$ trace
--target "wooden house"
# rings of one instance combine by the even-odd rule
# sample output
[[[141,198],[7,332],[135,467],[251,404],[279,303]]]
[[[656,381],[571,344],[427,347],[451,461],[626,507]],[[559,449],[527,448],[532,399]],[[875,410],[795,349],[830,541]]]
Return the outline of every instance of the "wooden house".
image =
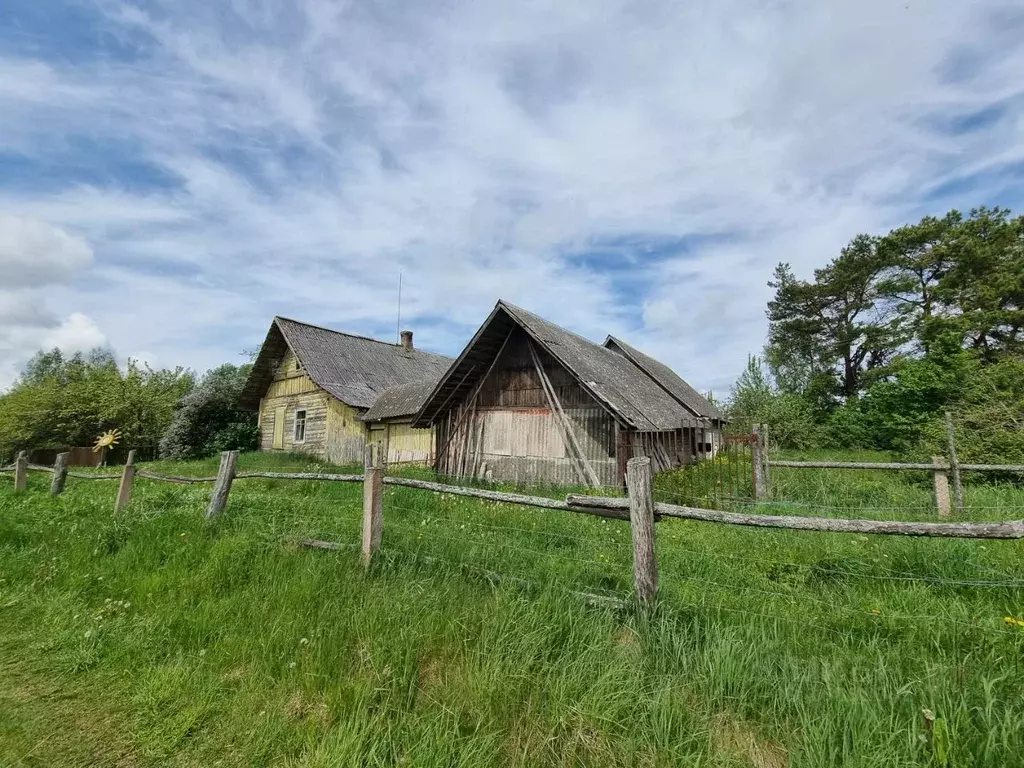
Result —
[[[505,481],[619,486],[623,480],[626,461],[630,456],[649,455],[657,471],[667,469],[712,453],[718,443],[723,414],[668,367],[613,336],[599,345],[516,306],[500,301],[463,351],[425,398],[412,426],[436,429],[436,469],[445,475],[482,477]]]
[[[261,450],[311,453],[337,464],[362,463],[367,439],[384,444],[388,461],[427,460],[433,451],[433,431],[430,427],[412,428],[411,420],[423,403],[410,398],[407,385],[426,396],[452,361],[448,357],[414,349],[412,332],[403,330],[401,343],[395,344],[315,326],[275,316],[241,397],[241,406],[258,412]]]

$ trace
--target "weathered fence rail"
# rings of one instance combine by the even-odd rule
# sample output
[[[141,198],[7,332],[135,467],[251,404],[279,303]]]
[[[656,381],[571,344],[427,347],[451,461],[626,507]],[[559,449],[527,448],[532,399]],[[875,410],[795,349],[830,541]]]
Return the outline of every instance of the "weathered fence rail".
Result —
[[[816,531],[824,532],[957,538],[998,539],[1024,539],[1024,520],[992,522],[958,522],[940,523],[837,518],[744,514],[687,507],[655,501],[654,511],[657,518],[675,518],[733,525]],[[629,509],[629,499],[578,495],[571,495],[566,498],[571,506],[589,509]]]

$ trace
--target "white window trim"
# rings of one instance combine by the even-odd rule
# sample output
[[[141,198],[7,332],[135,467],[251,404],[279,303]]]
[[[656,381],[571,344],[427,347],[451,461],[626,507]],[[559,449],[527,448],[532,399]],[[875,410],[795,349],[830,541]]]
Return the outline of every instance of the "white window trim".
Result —
[[[293,444],[301,444],[305,442],[306,438],[306,433],[308,422],[308,409],[304,408],[298,408],[294,411],[293,418]],[[297,438],[298,416],[301,412],[303,414],[302,421],[302,438]]]

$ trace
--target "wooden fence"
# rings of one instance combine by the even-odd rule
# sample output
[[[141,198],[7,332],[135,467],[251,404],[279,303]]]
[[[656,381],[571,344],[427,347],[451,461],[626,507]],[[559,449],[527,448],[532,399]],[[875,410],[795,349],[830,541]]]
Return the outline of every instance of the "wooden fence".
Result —
[[[14,472],[14,490],[25,492],[28,471],[52,472],[51,493],[62,494],[68,477],[92,480],[119,479],[113,514],[122,515],[131,498],[134,481],[139,477],[170,483],[215,483],[205,514],[207,520],[214,524],[226,510],[234,481],[255,478],[363,483],[361,560],[368,567],[382,544],[386,515],[383,487],[390,485],[506,503],[552,511],[593,515],[628,522],[631,530],[634,587],[637,603],[646,610],[654,604],[658,588],[658,570],[655,547],[655,523],[672,518],[731,525],[838,533],[984,539],[1024,539],[1024,520],[992,522],[914,522],[740,514],[653,501],[651,460],[647,457],[631,458],[627,466],[627,498],[569,494],[564,500],[453,485],[388,475],[376,446],[368,446],[364,474],[237,472],[237,451],[223,452],[217,477],[189,477],[170,475],[139,469],[131,452],[120,475],[69,472],[66,454],[59,455],[53,468],[29,464],[23,452],[10,467],[0,468],[0,472]],[[342,549],[343,543],[306,540],[304,546],[323,549]],[[931,465],[898,465],[899,469],[935,468]],[[583,598],[607,602],[602,596],[582,594]],[[803,465],[808,463],[768,462],[784,466]]]
[[[964,511],[964,498],[962,472],[1003,472],[1024,473],[1024,464],[983,464],[961,463],[958,458],[955,436],[951,414],[946,412],[947,456],[933,455],[931,463],[893,462],[794,461],[769,459],[764,441],[759,441],[755,453],[760,455],[760,462],[763,467],[764,483],[756,489],[755,499],[760,500],[766,498],[770,492],[767,477],[771,467],[805,469],[872,470],[901,471],[924,471],[933,473],[934,500],[940,517],[948,517],[952,514],[949,482],[952,477],[953,491],[952,505],[958,513]],[[767,428],[761,425],[759,429],[763,432]]]

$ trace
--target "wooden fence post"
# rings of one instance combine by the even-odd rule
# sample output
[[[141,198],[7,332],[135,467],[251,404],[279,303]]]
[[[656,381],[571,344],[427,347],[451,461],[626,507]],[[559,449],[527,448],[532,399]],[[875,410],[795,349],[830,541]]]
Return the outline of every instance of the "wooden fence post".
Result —
[[[136,472],[135,460],[136,454],[135,448],[129,451],[120,482],[118,493],[115,504],[115,516],[119,515],[123,508],[127,506],[130,501]]]
[[[364,568],[369,569],[373,555],[380,548],[382,539],[383,508],[382,506],[384,470],[381,459],[379,445],[371,444],[366,447],[366,457],[364,475],[363,521],[361,558]]]
[[[70,456],[68,452],[58,453],[55,462],[53,475],[51,485],[51,493],[54,495],[60,495],[64,490],[66,482],[68,470],[68,464]]]
[[[933,474],[933,480],[934,494],[939,517],[949,517],[951,512],[950,507],[950,498],[948,476],[948,466],[944,457],[935,455],[931,458],[936,468]]]
[[[963,512],[964,506],[964,501],[963,488],[961,480],[960,467],[956,449],[955,432],[951,413],[946,410],[945,415],[948,448],[949,454],[949,461],[952,471],[955,508],[958,514]]]
[[[655,527],[654,508],[652,496],[652,478],[650,457],[638,457],[629,459],[626,470],[626,482],[629,495],[631,532],[633,547],[634,582],[638,601],[642,609],[647,613],[653,608],[658,586],[658,577],[654,535]]]
[[[219,518],[227,504],[228,498],[235,473],[238,451],[222,451],[219,470],[213,493],[205,514],[206,520],[213,521]]]
[[[765,461],[763,454],[764,447],[760,424],[754,424],[751,444],[752,454],[753,489],[755,501],[759,501],[765,498],[766,494]]]
[[[765,498],[771,498],[772,492],[770,466],[770,453],[769,426],[766,424],[761,424],[760,432],[762,463],[762,475],[764,483],[765,493]]]
[[[15,478],[14,491],[25,491],[27,488],[27,473],[28,465],[27,452],[23,450],[18,453],[15,463]]]

